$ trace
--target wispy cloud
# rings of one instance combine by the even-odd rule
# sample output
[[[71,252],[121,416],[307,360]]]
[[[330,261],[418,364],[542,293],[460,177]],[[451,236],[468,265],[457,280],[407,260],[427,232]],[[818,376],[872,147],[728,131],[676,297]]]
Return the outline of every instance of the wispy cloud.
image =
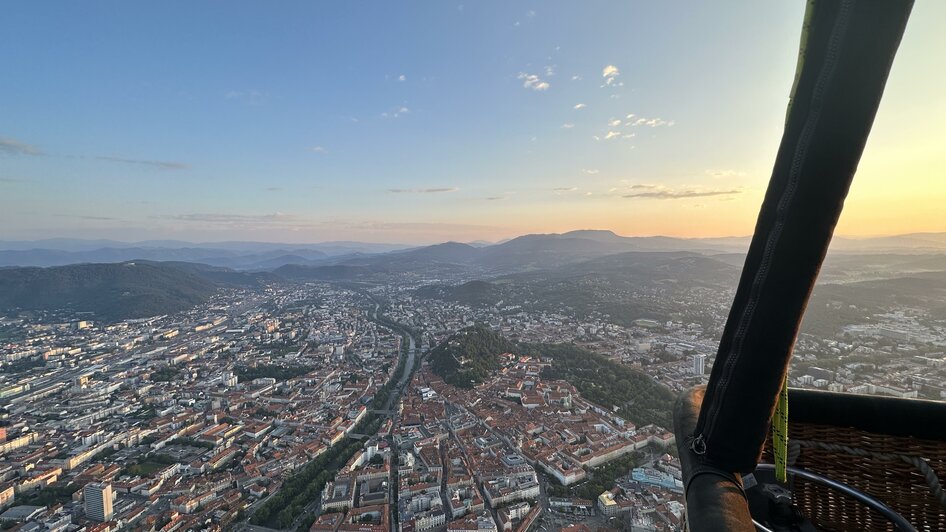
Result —
[[[439,188],[396,188],[388,189],[388,192],[401,194],[404,193],[425,194],[432,193],[443,193],[454,192],[460,190],[456,187],[443,187]]]
[[[742,189],[715,189],[691,186],[669,187],[660,185],[648,184],[635,184],[627,188],[631,191],[620,194],[625,198],[632,198],[666,200],[721,196],[731,197],[742,193]]]
[[[579,81],[583,79],[581,75],[574,75],[570,77],[572,81]]]
[[[633,114],[628,114],[626,117],[627,120],[626,125],[633,127],[659,127],[663,126],[670,127],[674,126],[675,121],[671,120],[665,120],[661,118],[653,118],[639,117]]]
[[[402,74],[398,76],[398,80],[399,82],[403,82],[407,80],[406,75]]]
[[[553,188],[553,191],[561,193],[562,192],[573,192],[578,190],[578,187],[559,187]]]
[[[386,118],[398,118],[402,116],[410,113],[410,109],[405,106],[400,106],[389,112],[385,112],[381,114],[381,117]]]
[[[313,147],[306,148],[306,150],[313,153],[322,154],[324,155],[329,153],[329,152],[325,147],[321,146],[311,146]]]
[[[194,222],[216,224],[234,224],[275,225],[302,221],[302,218],[297,215],[278,213],[256,215],[223,213],[197,213],[174,215],[170,215],[159,217],[174,220],[188,222]]]
[[[556,65],[549,65],[545,67],[545,76],[547,77],[551,77],[555,75],[555,71]]]
[[[604,79],[604,86],[611,86],[616,84],[623,85],[623,84],[618,82],[617,79],[620,75],[619,69],[614,65],[610,64],[603,68],[602,72],[602,76]]]
[[[282,187],[274,186],[270,186],[272,187],[268,187],[264,190],[271,192],[274,192],[283,190]]]
[[[43,155],[43,153],[38,147],[7,137],[0,137],[0,154],[11,155],[23,155],[36,156]]]
[[[129,164],[148,166],[164,170],[181,170],[189,168],[188,164],[180,162],[172,161],[144,160],[123,158],[124,157],[102,156],[97,156],[96,159],[101,160]]]
[[[622,133],[615,131],[608,131],[606,135],[604,136],[604,140],[609,140],[620,137]]]
[[[573,109],[578,110],[582,109],[587,107],[587,105],[583,103],[579,103],[575,105],[574,104]]]
[[[728,169],[718,169],[714,170],[706,170],[705,174],[718,179],[722,178],[737,177],[744,177],[747,175],[746,172],[736,170]]]
[[[120,220],[119,218],[107,216],[87,215],[77,215],[59,214],[54,215],[58,217],[77,219],[95,221],[115,221]]]
[[[561,128],[566,129],[570,129],[575,127],[575,124],[573,123],[566,123],[562,124]]]
[[[600,173],[601,172],[597,169],[588,169],[582,168],[582,172],[588,175],[596,175]]]
[[[493,201],[504,200],[508,198],[505,196],[490,196],[485,198],[488,201]]]
[[[520,72],[516,79],[523,80],[523,87],[527,89],[531,89],[535,91],[546,91],[551,86],[548,82],[541,79],[538,75]]]

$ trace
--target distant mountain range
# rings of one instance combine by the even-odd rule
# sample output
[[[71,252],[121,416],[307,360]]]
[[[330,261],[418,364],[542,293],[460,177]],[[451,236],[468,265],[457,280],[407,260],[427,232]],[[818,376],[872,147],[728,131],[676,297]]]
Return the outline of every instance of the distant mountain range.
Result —
[[[689,239],[657,236],[649,237],[625,237],[606,230],[578,230],[560,234],[529,234],[494,244],[483,242],[466,243],[450,242],[428,246],[418,246],[337,241],[311,244],[297,244],[232,241],[228,242],[196,243],[173,240],[154,240],[130,243],[108,240],[54,239],[30,241],[0,241],[0,266],[55,266],[83,263],[121,262],[132,260],[175,261],[193,262],[242,270],[273,270],[288,265],[307,266],[315,268],[344,264],[386,272],[409,268],[418,263],[458,264],[500,271],[524,270],[549,267],[627,251],[687,251],[705,254],[746,253],[750,237],[704,238]],[[836,237],[831,245],[833,253],[946,253],[946,233],[915,233],[902,235],[870,238]],[[337,274],[336,269],[327,271]]]
[[[681,293],[675,286],[734,290],[749,238],[683,239],[664,237],[622,237],[610,231],[584,230],[559,234],[528,234],[496,244],[450,242],[419,247],[339,242],[305,245],[240,242],[197,244],[174,241],[153,241],[128,244],[110,241],[56,240],[0,243],[0,278],[0,311],[15,309],[50,310],[63,308],[92,312],[104,319],[112,320],[174,312],[207,300],[220,286],[253,287],[276,281],[346,281],[384,283],[406,281],[425,286],[417,291],[418,297],[449,300],[475,305],[520,304],[551,311],[569,308],[581,315],[606,314],[620,324],[642,317],[669,318],[671,309],[660,303],[668,294]],[[946,233],[862,239],[836,239],[821,274],[822,282],[844,284],[946,271]],[[641,289],[666,294],[646,300],[631,300],[630,295]],[[29,248],[34,245],[59,245],[59,249]]]
[[[405,245],[350,242],[330,242],[315,244],[288,244],[257,242],[234,242],[194,243],[179,241],[148,241],[129,243],[106,240],[51,239],[35,241],[0,241],[0,266],[55,266],[83,263],[119,262],[133,260],[174,261],[195,262],[244,270],[261,270],[272,269],[287,264],[315,264],[333,257],[356,257],[363,254],[376,254],[409,248]]]
[[[109,321],[152,316],[182,311],[204,302],[222,286],[258,286],[274,278],[270,273],[245,273],[201,264],[135,261],[118,263],[70,265],[46,268],[30,267],[0,268],[0,310],[52,311],[62,309],[91,313],[95,318]]]

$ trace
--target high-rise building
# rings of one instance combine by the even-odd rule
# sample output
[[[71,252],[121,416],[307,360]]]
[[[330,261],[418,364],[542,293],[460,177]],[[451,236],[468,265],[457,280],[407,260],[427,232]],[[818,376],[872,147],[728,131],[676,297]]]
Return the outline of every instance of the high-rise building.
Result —
[[[97,521],[103,522],[111,520],[113,515],[113,493],[111,485],[107,483],[89,483],[83,489],[85,514],[88,518]]]
[[[692,356],[692,361],[693,363],[692,370],[695,375],[703,375],[705,371],[705,363],[706,355],[701,354],[697,354]]]

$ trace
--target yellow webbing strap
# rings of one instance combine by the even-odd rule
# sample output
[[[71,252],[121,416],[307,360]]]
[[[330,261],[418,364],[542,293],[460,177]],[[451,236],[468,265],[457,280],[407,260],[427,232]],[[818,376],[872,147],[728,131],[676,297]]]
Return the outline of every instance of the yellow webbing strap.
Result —
[[[775,460],[775,468],[776,478],[780,483],[785,483],[787,479],[788,430],[788,377],[786,373],[781,390],[779,394],[772,422],[773,441],[772,442]]]

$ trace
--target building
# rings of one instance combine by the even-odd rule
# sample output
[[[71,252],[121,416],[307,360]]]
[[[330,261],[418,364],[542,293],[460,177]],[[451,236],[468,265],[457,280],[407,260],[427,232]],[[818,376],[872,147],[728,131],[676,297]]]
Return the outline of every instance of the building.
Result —
[[[113,499],[114,495],[112,489],[111,484],[95,483],[90,483],[85,486],[83,492],[86,516],[90,519],[101,522],[110,521],[113,515]]]
[[[706,355],[701,354],[697,354],[692,356],[692,360],[693,364],[692,370],[695,375],[703,375],[705,372],[705,363]]]

